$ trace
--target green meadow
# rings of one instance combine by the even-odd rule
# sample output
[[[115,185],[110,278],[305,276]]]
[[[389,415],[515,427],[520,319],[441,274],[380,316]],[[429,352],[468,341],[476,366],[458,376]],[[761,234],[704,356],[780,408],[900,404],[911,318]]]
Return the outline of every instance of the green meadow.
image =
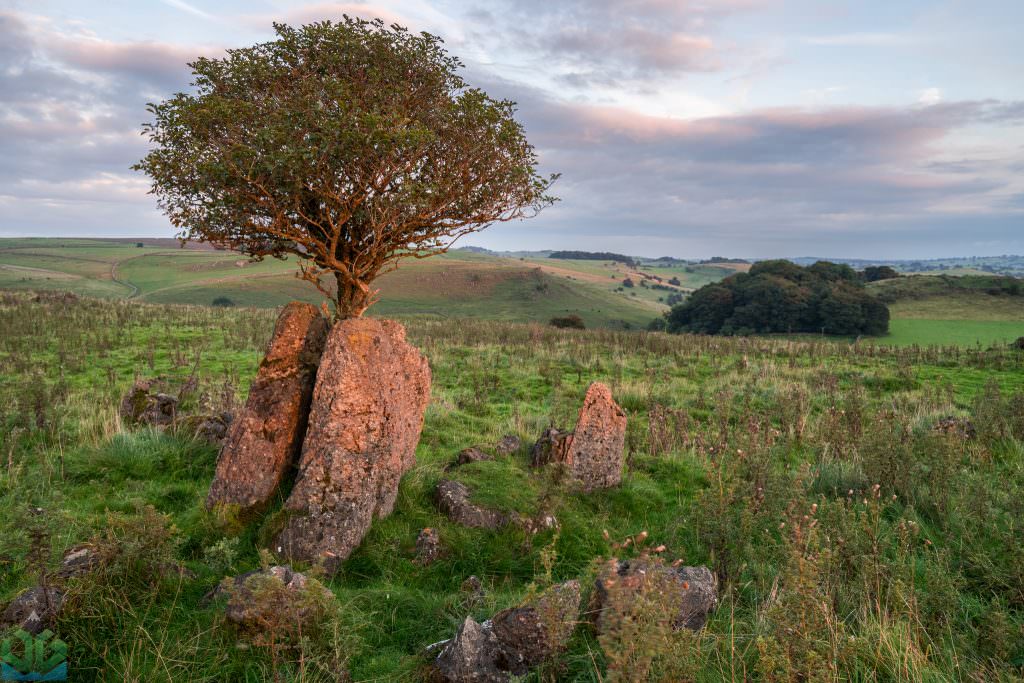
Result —
[[[100,571],[68,582],[68,604],[53,628],[69,645],[70,681],[422,681],[428,674],[425,646],[451,636],[466,615],[482,620],[554,582],[577,578],[588,597],[601,564],[638,553],[613,544],[648,533],[647,548],[664,544],[666,560],[709,565],[721,581],[720,605],[699,634],[666,632],[642,613],[624,615],[630,627],[597,635],[584,610],[567,651],[525,681],[1016,681],[1024,674],[1024,507],[1024,353],[1007,348],[904,347],[776,339],[695,337],[602,329],[578,331],[492,320],[405,317],[411,339],[430,360],[434,386],[415,466],[403,477],[395,512],[374,525],[361,546],[329,581],[332,609],[316,630],[276,648],[227,624],[220,603],[202,599],[221,580],[265,563],[266,516],[237,531],[226,531],[203,508],[218,452],[181,430],[132,429],[119,421],[117,403],[136,377],[161,377],[167,392],[186,391],[186,411],[238,410],[273,326],[274,309],[147,303],[143,300],[0,294],[0,604],[54,569],[66,547],[89,542],[109,559]],[[571,428],[587,385],[605,381],[628,416],[626,472],[621,487],[590,494],[579,492],[555,470],[530,468],[528,447],[549,424]],[[517,527],[494,531],[463,528],[445,519],[432,500],[440,478],[453,476],[470,486],[476,503],[525,515],[552,514],[560,528],[531,535]],[[475,444],[487,449],[506,433],[520,436],[524,448],[509,456],[448,470],[459,450]],[[414,543],[420,528],[438,528],[445,554],[429,567],[415,564]],[[938,420],[970,420],[972,433],[936,431]],[[460,588],[469,575],[481,579],[482,596]],[[152,293],[167,281],[139,279]]]

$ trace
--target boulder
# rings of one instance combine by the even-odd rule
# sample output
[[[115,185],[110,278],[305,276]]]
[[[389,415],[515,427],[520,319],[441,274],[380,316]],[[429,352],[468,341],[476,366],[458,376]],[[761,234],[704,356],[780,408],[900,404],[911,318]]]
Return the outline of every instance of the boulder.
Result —
[[[481,624],[467,617],[452,639],[436,646],[442,648],[433,663],[436,679],[448,683],[482,682],[487,683],[507,683],[514,676],[522,676],[564,648],[575,627],[580,604],[580,587],[578,581],[570,581],[552,587],[540,595],[517,607],[505,610]]]
[[[279,600],[259,600],[257,594],[260,589],[259,583],[266,580],[279,582],[278,587],[288,596],[288,602],[297,608],[292,616],[297,620],[309,617],[314,606],[302,604],[307,590],[318,590],[322,598],[326,600],[333,599],[333,592],[319,584],[310,584],[310,580],[302,573],[296,572],[287,566],[276,565],[264,569],[254,570],[226,580],[203,598],[204,603],[224,596],[228,597],[225,613],[226,619],[237,626],[248,629],[259,629],[263,623],[274,620],[277,616],[273,612],[282,608]]]
[[[502,456],[510,455],[518,451],[521,447],[521,441],[518,436],[510,435],[506,435],[499,440],[495,447],[495,451],[497,455]]]
[[[607,386],[596,381],[588,388],[574,432],[568,435],[555,429],[547,429],[532,450],[532,462],[537,467],[554,461],[565,465],[571,477],[579,482],[584,492],[616,486],[621,482],[624,459],[625,437],[627,419],[623,410],[615,403]]]
[[[61,565],[56,573],[57,577],[63,579],[74,578],[87,574],[100,567],[102,560],[96,549],[90,544],[79,544],[68,549],[65,553]]]
[[[476,505],[469,501],[471,493],[468,487],[460,482],[452,480],[440,480],[435,493],[435,497],[439,510],[455,523],[468,527],[494,530],[507,525],[513,521],[512,516],[500,511],[493,510]]]
[[[47,628],[52,628],[65,600],[65,595],[63,591],[53,586],[36,586],[26,591],[13,600],[0,616],[0,625],[19,628],[33,635],[37,635]]]
[[[518,676],[526,674],[529,669],[538,665],[565,647],[576,625],[580,606],[581,594],[579,581],[572,580],[552,587],[536,598],[518,607],[504,610],[491,618],[492,629],[504,652],[504,657],[498,665]]]
[[[614,610],[619,614],[627,614],[639,604],[642,597],[663,607],[665,616],[676,629],[698,630],[704,626],[710,613],[717,605],[717,578],[707,567],[669,566],[661,561],[647,558],[639,558],[625,561],[613,561],[606,566],[597,579],[593,596],[598,633],[604,632],[603,618],[606,610]]]
[[[206,502],[207,507],[234,506],[243,517],[267,507],[297,458],[305,432],[316,373],[327,332],[327,321],[314,306],[293,301],[285,306],[278,318],[273,335],[250,390],[245,407],[227,429],[227,435],[217,463],[216,471]]]
[[[122,399],[119,410],[120,417],[125,424],[161,427],[174,423],[177,413],[178,399],[171,395],[153,390],[159,385],[159,380],[149,379],[138,379]]]
[[[958,437],[962,439],[972,439],[976,437],[977,431],[973,423],[969,418],[953,416],[948,416],[938,420],[934,427],[935,431],[946,435]]]
[[[190,416],[182,421],[177,429],[180,434],[183,430],[187,435],[211,445],[223,446],[234,416],[226,410],[215,414]]]
[[[568,445],[571,439],[572,434],[555,428],[547,428],[531,449],[531,464],[535,467],[541,467],[551,463],[564,462]]]
[[[416,541],[416,561],[418,564],[425,565],[431,564],[441,556],[443,550],[438,532],[432,528],[428,527],[421,530]]]
[[[466,617],[453,638],[440,645],[444,647],[434,662],[434,680],[440,683],[507,683],[511,680],[509,672],[498,669],[496,654],[501,651],[488,621],[481,625],[471,617]]]
[[[457,465],[463,465],[475,462],[493,460],[493,456],[488,454],[476,447],[470,447],[465,449],[464,449],[458,454],[456,462]]]
[[[405,341],[405,328],[397,322],[366,318],[340,320],[329,332],[317,377],[295,485],[283,508],[283,527],[273,542],[274,550],[285,557],[305,561],[322,561],[328,572],[333,574],[365,536],[374,518],[389,515],[394,507],[401,475],[415,464],[415,452],[429,399],[431,369],[419,351]]]

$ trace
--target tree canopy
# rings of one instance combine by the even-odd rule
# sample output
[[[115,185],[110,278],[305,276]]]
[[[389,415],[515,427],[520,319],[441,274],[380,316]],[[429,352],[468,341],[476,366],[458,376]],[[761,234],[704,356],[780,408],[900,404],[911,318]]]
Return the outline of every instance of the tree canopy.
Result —
[[[339,318],[360,316],[376,297],[369,283],[407,257],[424,258],[447,250],[457,238],[497,222],[529,217],[556,200],[547,193],[556,176],[542,177],[536,172],[536,155],[515,115],[514,102],[494,99],[467,84],[458,73],[463,64],[447,52],[440,38],[426,33],[415,34],[399,26],[346,17],[340,22],[325,21],[295,28],[275,23],[276,40],[226,52],[226,58],[201,58],[192,63],[194,90],[148,106],[155,120],[144,127],[153,148],[135,167],[152,177],[152,191],[183,240],[198,240],[238,250],[256,259],[293,255],[300,260],[300,276],[336,302]]]
[[[888,331],[889,313],[887,306],[867,293],[859,274],[849,266],[821,261],[805,268],[785,260],[757,262],[748,273],[740,273],[698,289],[667,315],[667,330],[674,332],[690,332],[712,334],[737,334],[807,332],[841,335],[866,334],[882,334]]]

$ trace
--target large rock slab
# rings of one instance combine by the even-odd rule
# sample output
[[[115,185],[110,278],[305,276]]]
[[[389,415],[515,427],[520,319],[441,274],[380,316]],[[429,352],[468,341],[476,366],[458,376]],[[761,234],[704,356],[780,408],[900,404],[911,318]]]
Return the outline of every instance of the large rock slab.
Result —
[[[340,321],[330,330],[319,368],[296,483],[283,509],[283,529],[277,534],[272,547],[278,554],[297,561],[321,561],[331,574],[360,543],[374,518],[389,515],[394,507],[401,475],[413,466],[430,390],[430,369],[425,357],[405,340],[405,327],[393,321],[360,318]]]
[[[285,306],[277,321],[272,339],[252,385],[245,407],[230,426],[218,460],[215,476],[207,500],[207,507],[233,506],[243,518],[268,506],[297,457],[304,437],[317,368],[327,335],[328,322],[313,305],[293,302]]]
[[[662,607],[664,620],[676,629],[685,628],[696,631],[703,627],[718,601],[716,576],[706,566],[669,566],[658,560],[638,558],[630,560],[609,562],[597,578],[593,595],[598,633],[604,632],[607,611],[615,612],[621,619],[644,602],[652,602]]]
[[[553,429],[548,429],[534,447],[532,454],[533,465],[539,466],[553,462],[565,464],[571,477],[579,482],[584,492],[616,486],[621,482],[624,461],[625,439],[627,419],[624,411],[614,400],[608,387],[596,381],[588,388],[575,430],[570,434]]]
[[[433,664],[435,680],[451,683],[479,682],[484,683],[507,683],[514,676],[523,676],[532,669],[564,648],[576,625],[580,604],[580,585],[576,580],[554,586],[535,598],[517,607],[504,610],[480,625],[468,616],[452,639],[435,645],[441,649]]]

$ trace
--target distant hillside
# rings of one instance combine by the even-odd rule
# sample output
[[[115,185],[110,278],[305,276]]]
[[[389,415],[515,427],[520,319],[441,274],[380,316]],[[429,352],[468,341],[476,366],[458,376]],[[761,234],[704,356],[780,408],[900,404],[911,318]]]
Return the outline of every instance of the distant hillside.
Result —
[[[994,274],[1024,277],[1024,256],[1016,255],[1004,255],[1000,256],[972,257],[959,257],[936,259],[900,260],[872,259],[854,259],[832,258],[824,260],[845,264],[862,271],[864,267],[888,265],[901,272],[908,273],[945,273],[954,275],[977,274]],[[789,259],[801,265],[807,265],[823,259],[815,257],[798,257]]]
[[[204,246],[182,249],[176,240],[127,239],[117,240],[50,239],[0,240],[0,289],[56,290],[103,298],[129,298],[152,302],[211,305],[215,299],[237,306],[272,307],[294,299],[319,303],[323,297],[308,284],[295,278],[295,262],[270,259],[255,264],[241,255]],[[558,268],[545,269],[531,261],[495,256],[483,250],[463,249],[430,259],[408,262],[376,283],[382,295],[370,313],[384,316],[452,318],[465,317],[499,320],[547,323],[551,318],[578,314],[589,327],[642,327],[667,308],[655,298],[617,291],[619,276],[608,277],[577,269],[570,261],[558,261]]]

